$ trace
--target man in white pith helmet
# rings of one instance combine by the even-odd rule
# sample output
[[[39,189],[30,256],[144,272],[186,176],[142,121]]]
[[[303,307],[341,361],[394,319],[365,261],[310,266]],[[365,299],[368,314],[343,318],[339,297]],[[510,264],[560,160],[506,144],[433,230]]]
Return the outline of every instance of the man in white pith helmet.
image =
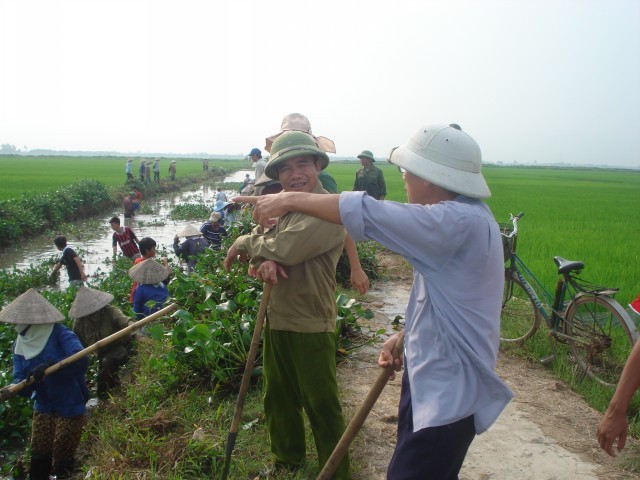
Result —
[[[250,234],[239,237],[230,248],[224,263],[228,272],[235,260],[245,261],[251,259],[250,273],[273,285],[267,311],[267,321],[264,332],[263,367],[265,381],[264,406],[271,447],[277,469],[297,470],[304,464],[306,454],[303,409],[307,415],[313,432],[320,465],[324,465],[345,429],[345,422],[338,396],[335,359],[335,332],[336,306],[334,296],[336,285],[336,265],[342,251],[345,237],[344,228],[306,215],[292,213],[282,215],[277,225],[269,229],[258,227]],[[279,181],[284,191],[274,197],[286,192],[301,192],[326,195],[318,178],[319,172],[328,166],[329,158],[310,135],[297,131],[287,131],[274,140],[265,172],[268,177]],[[350,478],[349,461],[346,456],[338,467],[335,479],[345,480]]]
[[[378,363],[382,366],[394,365],[397,371],[404,365],[396,447],[387,474],[389,479],[440,480],[456,479],[469,447],[475,436],[490,427],[514,395],[494,372],[499,342],[499,327],[504,278],[503,250],[499,228],[490,210],[481,199],[491,195],[481,172],[481,153],[478,144],[457,125],[427,125],[417,131],[403,146],[393,149],[388,160],[402,170],[409,204],[376,200],[362,192],[344,192],[339,195],[315,195],[311,193],[288,192],[262,197],[239,197],[234,200],[255,204],[254,217],[267,227],[286,212],[297,212],[345,226],[355,240],[376,240],[389,249],[403,255],[414,268],[414,281],[406,312],[404,355],[394,361],[392,351],[398,336],[392,336],[383,346]]]

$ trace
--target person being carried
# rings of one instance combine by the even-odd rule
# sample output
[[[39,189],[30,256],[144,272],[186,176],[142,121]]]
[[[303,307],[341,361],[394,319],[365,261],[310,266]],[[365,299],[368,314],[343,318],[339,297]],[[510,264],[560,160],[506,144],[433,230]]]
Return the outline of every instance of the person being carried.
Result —
[[[339,195],[315,195],[311,193],[287,192],[265,197],[239,197],[233,200],[255,204],[254,216],[262,225],[279,227],[283,215],[304,214],[345,226],[355,240],[374,240],[404,257],[414,268],[414,279],[407,309],[403,355],[394,359],[392,352],[399,335],[394,335],[383,345],[378,364],[383,367],[393,365],[397,371],[405,363],[398,414],[397,442],[387,473],[389,479],[441,480],[456,479],[469,447],[475,436],[490,427],[514,395],[494,372],[499,344],[499,327],[504,280],[504,260],[500,230],[490,210],[481,199],[491,195],[481,172],[482,161],[479,145],[457,125],[429,125],[418,130],[405,145],[392,150],[388,161],[405,170],[403,176],[409,204],[376,200],[363,192],[343,192]]]
[[[344,246],[345,228],[306,215],[283,212],[277,224],[268,230],[258,226],[250,235],[241,235],[229,249],[224,264],[228,272],[236,260],[243,262],[251,258],[250,273],[273,285],[267,311],[263,350],[264,392],[263,400],[272,453],[278,469],[296,470],[304,463],[306,451],[303,409],[307,416],[314,436],[320,466],[326,462],[345,429],[345,422],[338,396],[335,354],[336,305],[334,296],[336,287],[336,265]],[[284,190],[281,194],[247,198],[269,198],[292,192],[325,193],[318,178],[319,172],[328,166],[329,158],[310,135],[297,131],[286,131],[273,142],[272,154],[264,172],[271,178],[279,180]],[[335,479],[350,479],[349,459],[346,455],[338,467]]]
[[[285,131],[300,131],[311,135],[320,149],[327,153],[336,153],[335,143],[330,139],[326,137],[313,135],[310,122],[306,116],[299,113],[292,113],[287,115],[282,119],[281,126],[281,131],[265,139],[265,150],[271,153],[271,147],[274,141]],[[347,233],[345,240],[344,250],[349,261],[350,271],[350,280],[351,286],[361,294],[365,294],[368,290],[370,286],[369,279],[362,268],[358,254],[356,245],[351,236]],[[338,193],[338,188],[335,179],[324,170],[319,173],[318,177],[324,189],[330,193]],[[261,179],[256,181],[256,186],[263,182],[262,189],[262,194],[278,193],[281,189],[277,181],[272,180],[270,184],[264,182],[270,180],[263,175]]]
[[[135,192],[131,192],[123,198],[123,203],[124,217],[125,225],[131,225],[131,220],[134,215],[135,211],[135,203],[137,197]]]
[[[362,166],[356,173],[353,191],[366,191],[368,195],[378,200],[384,200],[387,192],[383,172],[373,164],[376,161],[374,155],[368,150],[363,150],[358,156]]]
[[[110,226],[114,232],[112,238],[113,256],[115,257],[117,253],[117,246],[119,245],[122,251],[123,256],[131,259],[135,259],[141,256],[137,242],[139,241],[132,229],[128,226],[121,226],[119,217],[112,217],[110,220]]]
[[[82,286],[78,291],[75,299],[69,311],[70,318],[74,319],[73,331],[78,337],[85,348],[121,330],[134,322],[134,320],[125,315],[120,309],[110,303],[115,299],[112,294],[91,288]],[[111,343],[97,351],[98,365],[96,394],[99,400],[107,400],[109,391],[119,384],[119,368],[127,362],[129,358],[130,336]]]
[[[212,212],[208,221],[203,223],[200,230],[204,238],[209,244],[210,248],[217,250],[221,250],[222,237],[227,236],[227,232],[225,228],[220,225],[221,214],[217,212]]]
[[[57,249],[62,252],[62,257],[55,263],[51,276],[53,278],[63,265],[66,267],[70,286],[78,286],[83,285],[83,282],[87,281],[87,275],[85,274],[83,265],[80,259],[72,248],[67,245],[67,240],[65,236],[58,236],[54,239],[54,243]]]
[[[138,284],[133,296],[133,309],[136,314],[137,319],[141,319],[161,309],[168,296],[168,291],[167,287],[164,283],[169,274],[167,269],[152,259],[148,259],[132,267],[129,271],[129,275],[132,280]]]
[[[35,480],[48,480],[52,474],[59,479],[70,478],[74,469],[75,455],[82,434],[86,405],[89,395],[85,379],[88,363],[86,356],[45,377],[44,371],[50,366],[82,350],[82,344],[75,334],[60,323],[65,316],[34,289],[29,289],[0,311],[0,322],[14,324],[18,333],[13,350],[13,384],[33,377],[36,382],[22,389],[18,395],[34,399],[30,453],[29,478]]]
[[[177,257],[182,259],[187,262],[187,273],[190,273],[194,269],[199,255],[205,252],[208,245],[207,241],[202,236],[202,232],[195,227],[189,224],[187,224],[174,238],[173,249]],[[180,245],[179,243],[179,237],[184,237],[185,239]]]

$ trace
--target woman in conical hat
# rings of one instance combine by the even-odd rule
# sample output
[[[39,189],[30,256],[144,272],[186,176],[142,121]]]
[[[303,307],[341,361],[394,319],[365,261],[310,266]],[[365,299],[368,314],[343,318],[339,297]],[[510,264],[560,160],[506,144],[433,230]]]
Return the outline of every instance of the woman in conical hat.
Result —
[[[153,259],[147,259],[137,264],[129,270],[129,276],[138,284],[133,295],[133,309],[139,320],[161,309],[168,296],[168,290],[166,286],[163,282],[169,275],[169,271]]]
[[[13,382],[18,383],[31,377],[35,379],[34,383],[20,391],[20,395],[35,398],[31,442],[31,455],[29,479],[48,479],[51,473],[60,479],[69,477],[73,469],[75,453],[81,437],[86,401],[90,397],[84,380],[89,360],[85,357],[50,375],[44,376],[46,368],[82,350],[82,344],[74,333],[59,323],[64,317],[60,312],[34,289],[29,289],[0,311],[0,321],[14,324],[18,334],[13,353]]]
[[[202,232],[192,225],[188,224],[182,228],[174,238],[173,247],[175,255],[187,262],[187,272],[190,273],[196,265],[198,256],[206,251],[208,243],[202,236]],[[179,244],[179,237],[184,237],[185,241],[181,244]]]
[[[77,334],[83,344],[87,347],[117,332],[133,323],[133,319],[127,316],[118,308],[111,304],[114,298],[112,294],[84,286],[81,286],[69,311],[69,316],[74,319],[73,331]],[[98,399],[107,399],[109,390],[119,384],[118,369],[128,361],[130,338],[125,338],[120,340],[113,342],[98,350],[97,395]]]

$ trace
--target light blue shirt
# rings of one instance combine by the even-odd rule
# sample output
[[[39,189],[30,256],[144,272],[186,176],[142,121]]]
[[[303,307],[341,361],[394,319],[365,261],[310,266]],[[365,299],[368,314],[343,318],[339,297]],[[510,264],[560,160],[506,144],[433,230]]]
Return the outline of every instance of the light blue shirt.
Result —
[[[339,205],[342,222],[354,240],[374,240],[406,258],[414,270],[414,280],[406,311],[404,360],[408,370],[412,402],[414,431],[449,424],[473,415],[477,434],[487,430],[514,395],[494,372],[499,344],[499,327],[504,278],[503,250],[499,229],[489,208],[480,200],[459,196],[453,200],[427,206],[374,200],[363,192],[342,192]]]

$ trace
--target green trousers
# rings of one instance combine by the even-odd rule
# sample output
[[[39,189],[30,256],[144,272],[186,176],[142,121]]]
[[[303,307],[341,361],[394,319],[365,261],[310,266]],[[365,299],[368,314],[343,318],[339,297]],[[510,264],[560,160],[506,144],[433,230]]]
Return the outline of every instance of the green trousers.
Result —
[[[331,333],[305,333],[271,330],[267,325],[264,332],[263,367],[265,385],[264,398],[265,413],[272,451],[277,462],[289,466],[298,466],[304,462],[306,451],[303,409],[309,420],[317,450],[320,468],[324,466],[345,429],[345,422],[338,396],[335,357],[335,335]],[[333,479],[346,480],[350,478],[349,455],[345,455]]]

